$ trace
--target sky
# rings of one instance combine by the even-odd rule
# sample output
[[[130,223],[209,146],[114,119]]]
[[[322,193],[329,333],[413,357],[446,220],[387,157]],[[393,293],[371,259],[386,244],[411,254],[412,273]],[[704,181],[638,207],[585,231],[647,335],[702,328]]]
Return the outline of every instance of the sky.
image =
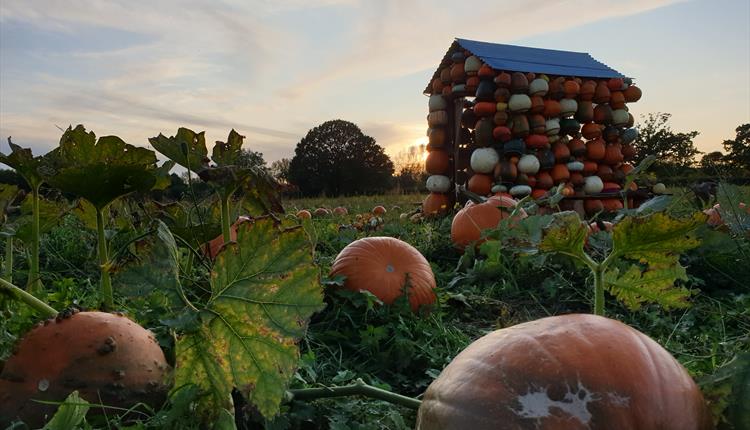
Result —
[[[700,131],[695,143],[704,153],[722,149],[721,141],[735,137],[735,127],[750,121],[750,2],[743,0],[683,1],[661,0],[473,0],[470,7],[461,2],[436,0],[65,0],[0,0],[0,150],[7,152],[6,137],[41,154],[57,145],[63,128],[81,123],[98,135],[117,135],[133,145],[148,146],[148,139],[161,133],[173,136],[180,126],[206,131],[207,141],[225,140],[232,127],[247,137],[245,147],[262,153],[268,162],[293,156],[295,146],[308,130],[330,119],[343,119],[357,124],[393,157],[408,147],[425,140],[427,99],[422,92],[455,37],[543,48],[585,52],[635,80],[644,97],[629,108],[636,118],[651,112],[670,112],[673,131]]]

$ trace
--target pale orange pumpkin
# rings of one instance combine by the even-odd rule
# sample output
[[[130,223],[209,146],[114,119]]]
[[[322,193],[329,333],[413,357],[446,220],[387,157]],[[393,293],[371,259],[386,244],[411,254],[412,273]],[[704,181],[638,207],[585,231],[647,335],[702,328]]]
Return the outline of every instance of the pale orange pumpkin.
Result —
[[[571,314],[545,318],[494,331],[471,344],[447,366],[425,392],[418,412],[416,430],[463,430],[530,429],[707,430],[713,428],[712,420],[700,390],[683,366],[657,343],[646,335],[616,320],[585,314]]]
[[[410,306],[415,313],[421,306],[433,304],[436,299],[435,290],[436,284],[431,267],[423,255],[415,248],[406,242],[390,237],[366,237],[355,241],[346,246],[337,256],[331,268],[330,276],[345,275],[344,287],[353,291],[368,290],[386,304],[391,304],[407,290]]]
[[[375,215],[385,215],[387,211],[386,210],[384,206],[380,205],[377,206],[376,206],[372,209],[372,213]]]
[[[449,194],[443,193],[430,193],[425,199],[422,204],[422,213],[427,217],[433,217],[443,215],[449,211],[451,206],[450,203],[451,200]]]

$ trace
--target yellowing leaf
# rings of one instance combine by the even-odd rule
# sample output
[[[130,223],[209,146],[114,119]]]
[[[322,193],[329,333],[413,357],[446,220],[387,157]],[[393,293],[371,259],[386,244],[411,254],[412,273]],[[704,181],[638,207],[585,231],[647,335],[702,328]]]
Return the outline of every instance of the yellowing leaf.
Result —
[[[212,275],[212,296],[207,306],[202,312],[203,324],[200,330],[182,337],[177,344],[176,387],[195,382],[208,396],[202,404],[208,416],[214,416],[223,408],[229,408],[232,387],[237,387],[264,416],[271,417],[277,413],[286,387],[293,374],[299,358],[297,340],[304,335],[309,317],[323,306],[319,270],[313,263],[312,248],[305,233],[301,228],[281,229],[273,218],[260,218],[239,225],[237,241],[226,245],[217,258]]]
[[[577,213],[572,211],[567,211],[554,214],[549,224],[543,228],[542,239],[539,245],[539,249],[544,252],[555,252],[580,257],[584,255],[583,249],[588,230],[586,224],[582,221]]]
[[[169,138],[161,134],[156,137],[148,139],[152,146],[159,152],[178,164],[194,172],[198,172],[208,166],[208,153],[205,141],[205,132],[195,133],[194,131],[180,127],[176,135]]]
[[[643,303],[657,303],[666,309],[688,307],[689,289],[673,287],[676,280],[687,280],[685,268],[675,262],[675,264],[664,268],[643,270],[637,265],[633,265],[622,275],[616,267],[604,273],[604,283],[609,291],[632,310],[638,310]]]
[[[687,250],[697,247],[701,243],[694,233],[700,225],[705,224],[706,216],[698,211],[691,218],[683,219],[678,219],[663,213],[656,213],[643,217],[627,217],[615,225],[613,232],[613,253],[630,259],[648,263],[651,267],[668,266],[673,264],[675,257]]]

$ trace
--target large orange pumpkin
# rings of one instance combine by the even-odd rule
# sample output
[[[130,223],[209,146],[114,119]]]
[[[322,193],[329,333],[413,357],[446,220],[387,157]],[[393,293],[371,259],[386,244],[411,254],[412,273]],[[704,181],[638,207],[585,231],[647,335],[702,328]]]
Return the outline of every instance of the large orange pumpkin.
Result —
[[[648,336],[618,321],[594,315],[572,314],[545,318],[495,331],[474,342],[454,359],[428,388],[424,395],[417,419],[416,430],[463,430],[528,429],[707,430],[713,428],[711,418],[700,391],[686,370],[663,348]]]
[[[81,397],[89,402],[123,408],[129,408],[139,403],[157,407],[165,400],[168,389],[166,385],[169,368],[163,352],[150,332],[124,316],[100,312],[70,313],[68,318],[51,319],[29,331],[18,344],[16,353],[6,361],[0,374],[0,428],[4,428],[13,419],[20,418],[33,428],[41,427],[58,406],[39,403],[33,400],[61,402],[74,390],[78,390]],[[101,409],[93,405],[89,413],[101,413]]]
[[[497,227],[498,223],[503,219],[508,217],[517,203],[514,199],[503,196],[493,196],[485,202],[477,204],[469,201],[467,205],[456,214],[452,222],[451,229],[451,240],[456,247],[462,250],[471,243],[479,240],[483,230]],[[519,213],[520,218],[525,218],[526,214],[522,209]]]
[[[346,277],[344,287],[353,291],[368,290],[386,304],[391,304],[403,294],[404,288],[408,286],[408,295],[411,308],[416,311],[423,305],[429,305],[435,302],[436,297],[434,290],[436,283],[431,267],[423,255],[410,244],[392,237],[367,237],[355,241],[346,246],[337,256],[331,268],[331,276],[342,275]]]
[[[450,159],[448,154],[446,151],[438,150],[433,151],[429,152],[425,161],[425,170],[429,173],[438,175],[446,173],[448,171],[450,163]]]

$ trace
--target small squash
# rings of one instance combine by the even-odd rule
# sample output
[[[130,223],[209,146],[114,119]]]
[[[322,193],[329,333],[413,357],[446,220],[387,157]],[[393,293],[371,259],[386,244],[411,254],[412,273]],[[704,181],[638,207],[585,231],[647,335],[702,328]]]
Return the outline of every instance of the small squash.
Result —
[[[455,247],[461,250],[465,249],[468,245],[481,239],[481,232],[486,229],[495,228],[503,218],[507,218],[517,202],[511,198],[503,197],[492,197],[485,202],[477,204],[470,202],[456,214],[452,222],[451,229],[451,239]],[[525,212],[519,210],[519,216],[523,218],[526,216]]]

